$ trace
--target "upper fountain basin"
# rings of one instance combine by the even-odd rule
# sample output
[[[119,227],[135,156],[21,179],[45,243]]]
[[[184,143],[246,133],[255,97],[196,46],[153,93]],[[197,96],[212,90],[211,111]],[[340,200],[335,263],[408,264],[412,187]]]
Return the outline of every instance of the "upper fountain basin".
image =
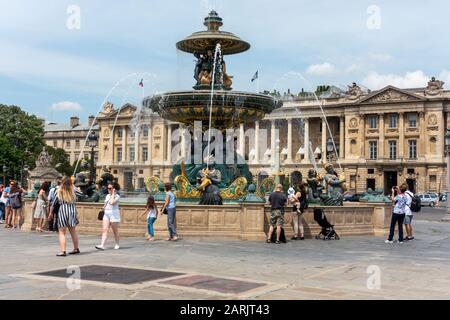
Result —
[[[212,100],[212,127],[219,129],[223,129],[237,127],[239,124],[248,123],[263,119],[265,115],[282,106],[282,102],[268,95],[235,91],[218,90],[214,92]],[[209,122],[210,114],[211,94],[211,90],[195,90],[191,91],[170,92],[158,95],[148,97],[143,100],[143,106],[149,108],[154,112],[158,113],[164,119],[189,125],[193,125],[195,121]]]

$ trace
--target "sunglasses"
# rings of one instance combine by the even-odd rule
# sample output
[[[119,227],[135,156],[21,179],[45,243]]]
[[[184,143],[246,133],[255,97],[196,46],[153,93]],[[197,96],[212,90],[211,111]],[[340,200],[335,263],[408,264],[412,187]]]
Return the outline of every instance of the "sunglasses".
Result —
[[[113,188],[108,188],[108,190],[113,190]]]

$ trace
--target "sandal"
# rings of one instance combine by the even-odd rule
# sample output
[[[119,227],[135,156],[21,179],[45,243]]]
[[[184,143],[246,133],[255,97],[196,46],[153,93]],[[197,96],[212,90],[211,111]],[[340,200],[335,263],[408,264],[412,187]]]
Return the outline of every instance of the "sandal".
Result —
[[[69,252],[69,256],[70,255],[80,254],[81,253],[79,249],[74,249],[73,251]]]
[[[278,240],[277,239],[275,243],[277,244],[280,244],[280,241]]]
[[[59,253],[55,256],[60,257],[66,257],[67,255],[65,251],[60,253]]]
[[[270,243],[268,244],[272,243],[270,239],[268,239],[267,238],[266,243]]]

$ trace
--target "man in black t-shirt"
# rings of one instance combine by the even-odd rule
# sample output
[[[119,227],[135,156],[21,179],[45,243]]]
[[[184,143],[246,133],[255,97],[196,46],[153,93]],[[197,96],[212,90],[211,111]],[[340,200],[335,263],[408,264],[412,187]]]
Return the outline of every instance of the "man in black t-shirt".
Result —
[[[267,244],[271,242],[271,237],[276,225],[276,243],[279,244],[280,242],[281,227],[283,226],[284,222],[284,208],[287,202],[287,196],[282,192],[283,188],[281,184],[276,186],[275,192],[269,195],[269,202],[271,205],[271,215],[269,232],[267,240]]]

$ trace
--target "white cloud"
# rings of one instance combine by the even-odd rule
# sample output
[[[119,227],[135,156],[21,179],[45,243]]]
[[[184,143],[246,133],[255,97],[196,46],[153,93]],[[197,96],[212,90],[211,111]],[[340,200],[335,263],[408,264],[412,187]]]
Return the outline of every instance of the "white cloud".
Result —
[[[450,88],[450,70],[443,70],[439,75],[438,79],[445,82],[444,87],[446,88]]]
[[[82,109],[81,105],[78,103],[77,102],[63,101],[64,102],[60,102],[53,104],[50,108],[51,110],[56,111],[81,111]]]
[[[423,71],[419,70],[412,72],[408,72],[404,75],[388,74],[379,74],[376,72],[372,72],[362,80],[363,85],[373,90],[377,90],[389,85],[395,86],[401,88],[407,88],[426,87],[427,84],[431,77],[425,75]]]
[[[331,64],[327,62],[319,64],[313,64],[308,67],[306,72],[311,75],[320,76],[329,75],[334,73],[337,71],[334,65]]]

